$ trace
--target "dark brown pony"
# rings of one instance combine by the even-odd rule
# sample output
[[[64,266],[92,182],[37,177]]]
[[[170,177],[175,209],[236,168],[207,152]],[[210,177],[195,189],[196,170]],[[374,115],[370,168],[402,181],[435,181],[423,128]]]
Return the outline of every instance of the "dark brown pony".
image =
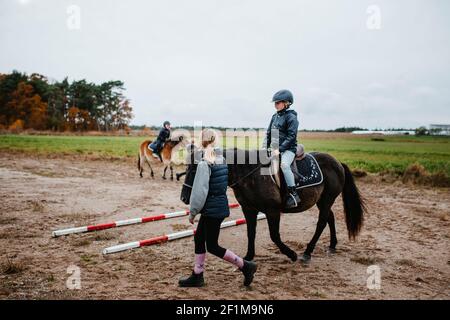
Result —
[[[364,213],[366,209],[352,175],[347,165],[341,163],[329,154],[323,153],[310,153],[315,157],[321,168],[324,177],[322,184],[298,190],[302,201],[298,207],[288,210],[283,209],[286,194],[282,172],[278,171],[278,177],[260,174],[262,168],[271,164],[266,151],[247,151],[235,149],[226,151],[224,155],[227,160],[229,172],[229,185],[233,190],[237,200],[241,206],[247,222],[248,249],[244,259],[253,260],[255,253],[255,242],[257,215],[260,211],[266,214],[271,239],[278,247],[282,253],[286,255],[293,261],[297,261],[297,254],[282,241],[279,233],[281,212],[302,212],[316,205],[319,209],[319,217],[315,232],[300,259],[304,263],[308,263],[311,259],[311,255],[322,232],[328,223],[331,236],[329,251],[335,253],[337,242],[334,213],[331,208],[338,196],[342,193],[344,206],[345,217],[349,238],[354,239],[359,233],[363,224]],[[195,176],[196,166],[195,161],[196,153],[194,148],[190,148],[191,160],[187,167],[185,181],[181,194],[181,201],[189,203],[191,188]],[[238,153],[245,159],[244,164],[235,164]],[[275,182],[276,178],[281,180],[281,189]],[[257,159],[252,165],[250,159]]]
[[[160,153],[162,161],[165,166],[164,171],[162,178],[166,180],[166,172],[169,167],[171,174],[170,179],[173,180],[173,170],[172,153],[174,148],[181,143],[182,145],[184,142],[184,138],[181,134],[181,136],[166,141]],[[142,142],[139,149],[138,160],[137,164],[141,179],[143,176],[143,171],[144,163],[147,163],[150,169],[151,173],[151,177],[154,178],[154,173],[151,164],[152,161],[160,162],[160,160],[154,157],[152,150],[147,147],[153,142],[151,140],[147,140]]]

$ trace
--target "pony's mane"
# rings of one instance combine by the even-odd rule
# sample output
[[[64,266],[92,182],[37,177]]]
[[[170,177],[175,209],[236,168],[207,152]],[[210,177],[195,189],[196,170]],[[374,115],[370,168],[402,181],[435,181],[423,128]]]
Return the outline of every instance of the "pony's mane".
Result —
[[[266,150],[256,149],[249,150],[234,148],[232,149],[225,149],[223,152],[223,156],[227,159],[227,163],[237,163],[237,162],[238,158],[240,161],[244,160],[244,163],[238,163],[239,164],[252,165],[269,164],[269,160]],[[233,159],[229,159],[230,155],[232,155]],[[239,157],[238,156],[239,153]]]

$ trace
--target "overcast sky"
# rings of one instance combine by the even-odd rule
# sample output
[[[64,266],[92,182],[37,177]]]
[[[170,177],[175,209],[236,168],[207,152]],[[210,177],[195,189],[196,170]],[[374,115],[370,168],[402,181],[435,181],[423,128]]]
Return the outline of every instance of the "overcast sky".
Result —
[[[296,100],[293,107],[299,113],[300,127],[330,129],[342,126],[360,126],[369,128],[412,127],[434,123],[450,123],[450,0],[328,0],[302,1],[220,0],[162,1],[129,0],[0,0],[0,73],[17,70],[29,73],[38,72],[58,81],[67,76],[72,80],[85,79],[97,83],[117,79],[125,82],[126,96],[131,99],[135,117],[132,124],[160,125],[167,118],[174,125],[193,125],[195,121],[202,121],[204,125],[236,127],[266,127],[274,110],[270,100],[275,91],[286,87],[293,92]]]

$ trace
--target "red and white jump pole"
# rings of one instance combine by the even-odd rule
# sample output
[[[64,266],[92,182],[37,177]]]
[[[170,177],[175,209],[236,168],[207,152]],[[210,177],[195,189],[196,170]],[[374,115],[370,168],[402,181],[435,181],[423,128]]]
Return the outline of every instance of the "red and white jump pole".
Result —
[[[91,232],[101,230],[113,228],[130,225],[150,222],[185,216],[189,215],[189,210],[183,210],[181,211],[173,212],[164,214],[146,217],[128,219],[126,220],[121,220],[113,222],[94,225],[78,227],[56,230],[52,232],[52,237],[57,237],[70,234]],[[239,207],[239,203],[229,204],[229,208],[235,208]]]
[[[191,236],[195,235],[196,229],[188,230],[160,236],[144,240],[139,241],[131,242],[110,247],[103,249],[102,253],[105,255],[119,252],[141,247],[153,245],[158,243],[162,243],[174,240]],[[220,229],[238,225],[245,224],[246,222],[245,218],[236,220],[228,221],[222,223]],[[257,217],[257,220],[265,219],[266,218],[265,214],[260,213]]]

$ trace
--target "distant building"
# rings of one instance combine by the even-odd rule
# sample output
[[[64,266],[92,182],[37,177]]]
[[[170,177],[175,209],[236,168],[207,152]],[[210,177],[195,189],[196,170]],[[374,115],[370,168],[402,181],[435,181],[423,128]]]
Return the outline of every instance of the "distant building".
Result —
[[[352,131],[352,134],[358,134],[363,135],[370,134],[389,135],[415,135],[415,131],[401,130],[396,131],[392,130],[381,131],[369,130],[355,130],[357,131]]]
[[[450,135],[450,124],[430,124],[430,130],[429,130],[431,135]]]

